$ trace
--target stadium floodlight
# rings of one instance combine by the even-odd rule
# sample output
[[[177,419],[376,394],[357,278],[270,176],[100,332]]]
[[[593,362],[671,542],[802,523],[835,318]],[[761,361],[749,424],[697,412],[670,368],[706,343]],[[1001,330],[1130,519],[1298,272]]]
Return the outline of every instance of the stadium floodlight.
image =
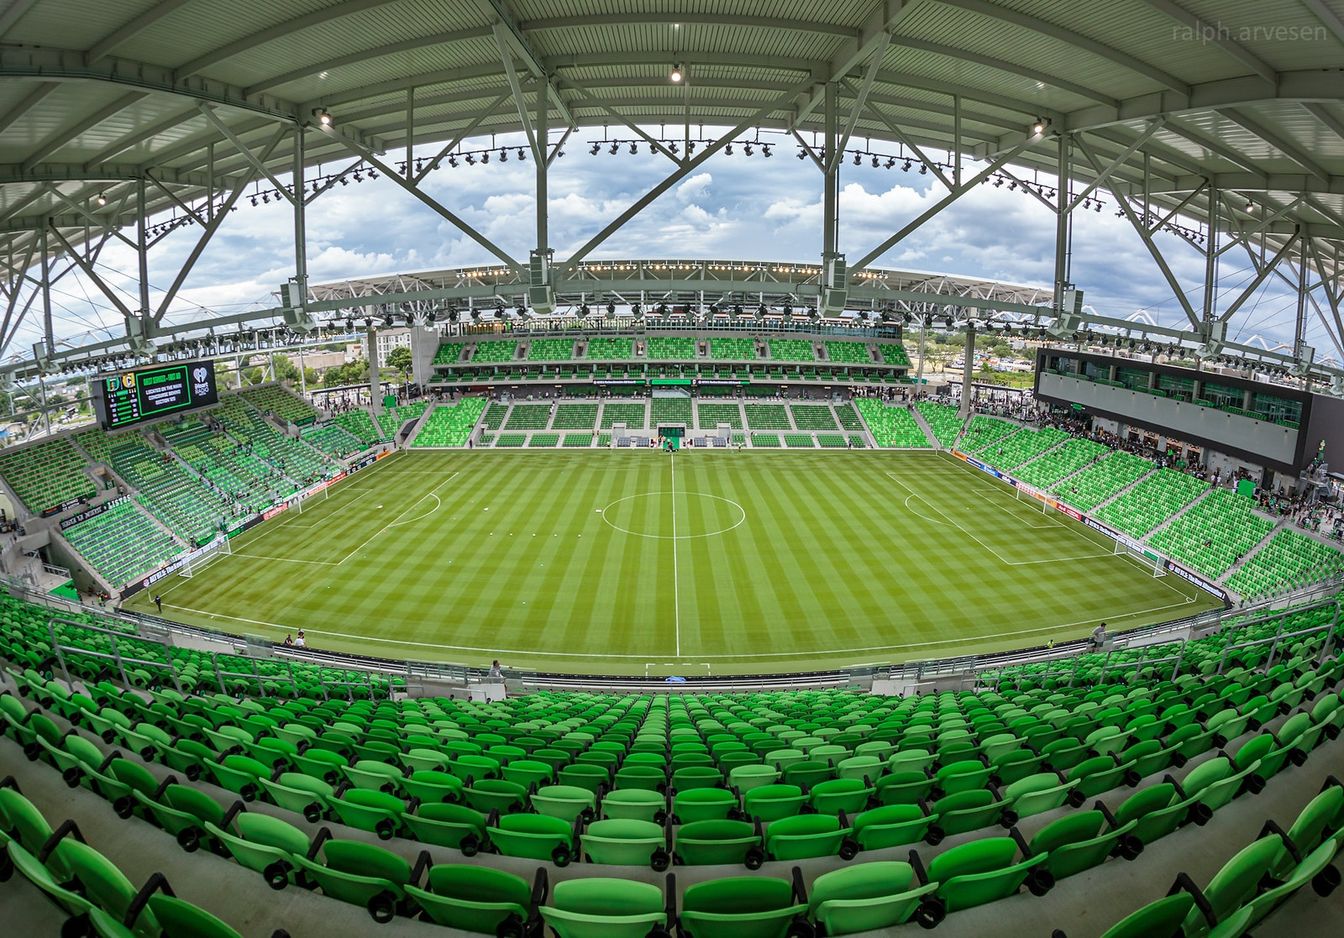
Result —
[[[1032,133],[1038,136],[1043,134],[1045,130],[1049,125],[1049,119],[1039,117],[1032,123]]]
[[[313,114],[317,119],[320,125],[324,127],[329,127],[333,124],[333,119],[331,114],[323,108],[313,110]]]
[[[675,63],[672,68],[669,75],[669,80],[674,84],[678,84],[683,81],[684,75],[680,63]]]
[[[607,316],[614,319],[616,314],[616,307],[614,303],[609,301],[606,307]]]
[[[106,206],[107,202],[106,197],[104,193],[100,191],[96,198],[96,203],[101,207]]]
[[[577,317],[581,319],[586,317],[589,313],[589,306],[585,303],[581,303],[577,310]]]
[[[594,141],[591,145],[590,150],[590,155],[597,155],[600,149],[600,146],[598,142]]]

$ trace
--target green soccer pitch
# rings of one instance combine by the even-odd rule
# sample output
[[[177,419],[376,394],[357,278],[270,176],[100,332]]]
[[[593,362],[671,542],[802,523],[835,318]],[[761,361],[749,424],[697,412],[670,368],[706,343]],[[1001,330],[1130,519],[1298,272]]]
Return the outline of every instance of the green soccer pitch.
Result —
[[[163,597],[163,614],[187,623],[275,639],[304,628],[310,646],[374,655],[482,664],[497,656],[510,667],[577,673],[687,675],[813,670],[1001,650],[1084,636],[1102,619],[1118,630],[1190,615],[1217,605],[1213,598],[1172,575],[1156,578],[1094,531],[1016,497],[1010,489],[942,453],[808,453],[731,451],[441,452],[397,454],[233,540],[231,552],[187,577],[175,576],[133,597],[132,606],[152,611],[155,592]]]

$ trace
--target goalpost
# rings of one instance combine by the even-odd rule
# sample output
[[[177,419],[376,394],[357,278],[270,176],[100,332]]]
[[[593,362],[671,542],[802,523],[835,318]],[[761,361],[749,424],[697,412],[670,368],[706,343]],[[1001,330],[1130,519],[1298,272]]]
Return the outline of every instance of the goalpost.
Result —
[[[232,554],[231,543],[229,537],[221,536],[204,547],[196,554],[187,558],[178,572],[182,578],[191,578],[221,557]]]
[[[1129,546],[1118,540],[1114,542],[1114,554],[1125,558],[1156,578],[1166,576],[1167,571],[1160,557],[1154,556]]]

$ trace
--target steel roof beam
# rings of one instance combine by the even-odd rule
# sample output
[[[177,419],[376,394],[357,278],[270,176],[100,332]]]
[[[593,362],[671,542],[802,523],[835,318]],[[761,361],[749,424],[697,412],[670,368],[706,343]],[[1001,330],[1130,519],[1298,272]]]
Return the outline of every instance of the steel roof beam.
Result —
[[[44,82],[38,84],[31,92],[6,113],[0,116],[0,134],[2,134],[25,114],[60,87],[60,82]]]
[[[103,82],[112,85],[123,85],[151,92],[200,99],[281,120],[296,120],[302,117],[293,103],[265,95],[247,97],[241,88],[212,79],[179,77],[170,68],[108,56],[97,63],[88,63],[82,51],[26,47],[0,47],[0,79],[35,78],[50,81],[74,80]]]
[[[133,180],[143,175],[144,167],[133,164],[107,163],[89,164],[67,163],[42,163],[29,167],[11,163],[0,165],[0,185],[14,183],[37,182],[92,181],[118,181]],[[156,171],[161,181],[170,184],[204,187],[208,185],[208,177],[204,174],[169,168],[164,168]],[[229,181],[225,178],[216,178],[217,183],[224,184]]]
[[[1279,82],[1270,89],[1256,76],[1242,76],[1195,84],[1188,96],[1169,91],[1140,95],[1121,100],[1117,107],[1099,105],[1087,107],[1052,117],[1052,129],[1060,132],[1090,130],[1109,125],[1151,120],[1156,117],[1192,111],[1212,110],[1277,101],[1308,102],[1326,102],[1344,98],[1344,70],[1309,69],[1279,73]],[[999,147],[1011,145],[1012,139],[1010,135],[1000,138]],[[968,96],[985,100],[984,96],[968,90]]]
[[[879,41],[885,50],[890,42],[890,35],[900,22],[921,0],[878,0],[869,11],[858,34],[845,42],[840,51],[821,69],[811,69],[818,82],[806,97],[798,102],[794,110],[790,129],[795,129],[824,101],[824,84],[839,81],[868,59]]]
[[[102,108],[68,128],[61,130],[28,154],[23,164],[26,169],[38,164],[86,132],[96,127],[118,113],[150,96],[150,92],[131,92],[121,96]]]
[[[97,62],[165,16],[191,1],[189,0],[160,0],[146,10],[123,25],[90,47],[87,53],[88,59],[92,64]]]
[[[1330,8],[1323,0],[1301,0],[1321,22],[1326,28],[1340,43],[1344,45],[1344,17]],[[1344,334],[1344,328],[1340,331]]]
[[[505,0],[474,0],[476,7],[504,28],[505,37],[535,78],[545,83],[548,99],[554,103],[566,125],[572,127],[575,122],[552,79],[555,69],[548,67],[518,26],[518,19]]]
[[[1219,317],[1220,321],[1227,322],[1258,289],[1298,242],[1298,236],[1296,233],[1282,244],[1272,258],[1266,264],[1258,265],[1256,275],[1237,297]],[[1249,253],[1250,247],[1248,243],[1243,243]]]
[[[392,43],[338,56],[322,61],[298,67],[257,81],[244,88],[245,93],[251,95],[306,77],[387,56],[422,48],[465,40],[489,37],[492,33],[490,27],[480,27],[433,34]]]
[[[444,218],[496,258],[510,267],[518,267],[520,263],[461,218],[425,192],[412,181],[404,178],[382,161],[371,151],[354,141],[341,137],[333,127],[319,124],[319,130],[325,135],[342,141],[350,152],[378,170],[385,177]]]
[[[890,34],[882,31],[873,43],[866,66],[862,84],[854,95],[846,125],[836,144],[835,152],[826,154],[826,159],[829,164],[828,172],[832,172],[838,164],[839,158],[848,144],[863,111],[890,40]]]
[[[1207,179],[1217,188],[1223,191],[1258,192],[1280,192],[1293,195],[1307,193],[1337,195],[1344,195],[1344,175],[1330,175],[1323,180],[1306,174],[1276,173],[1265,175],[1247,172],[1222,172],[1203,175],[1181,175],[1149,183],[1149,192],[1154,194],[1186,192],[1198,187]],[[1142,194],[1135,183],[1133,188],[1125,190],[1130,195]]]
[[[591,238],[562,263],[557,265],[557,274],[569,270],[616,231],[668,189],[730,143],[743,131],[770,114],[787,106],[788,101],[803,89],[801,85],[767,104],[706,147],[699,155],[680,164],[677,169],[653,187]]]
[[[176,71],[179,77],[190,76],[244,52],[311,27],[320,25],[347,16],[395,3],[399,0],[346,0],[333,6],[318,10],[275,24],[210,51],[201,56],[178,67]]]
[[[291,193],[266,167],[264,162],[274,149],[279,140],[278,136],[265,147],[261,156],[254,154],[214,112],[208,104],[200,103],[199,108],[208,121],[222,136],[226,138],[251,166],[255,174],[253,178],[263,176],[270,182],[277,192],[293,205],[301,197],[301,193]]]
[[[984,179],[988,178],[1001,167],[1007,164],[1029,146],[1039,142],[1039,138],[1029,135],[1019,143],[1018,147],[1000,156],[983,169],[960,186],[951,190],[938,201],[890,237],[864,255],[860,260],[849,267],[850,276],[866,267],[928,221],[974,188]]]
[[[38,0],[12,0],[5,10],[0,13],[0,38],[4,37],[7,32],[17,23],[37,4]]]
[[[1044,85],[1061,89],[1077,96],[1092,100],[1109,107],[1119,107],[1120,101],[1095,89],[1085,86],[1054,73],[1028,68],[1009,61],[971,52],[941,43],[904,36],[895,36],[892,40],[893,45],[932,53],[1017,75],[1030,79]]]
[[[156,327],[162,321],[170,305],[206,247],[243,192],[250,179],[244,175],[236,184],[226,198],[219,211],[204,227],[200,237],[179,268],[178,272],[151,319]],[[277,128],[272,137],[254,158],[250,151],[246,152],[258,173],[263,172],[264,163],[289,129],[282,126]],[[302,196],[297,191],[290,199],[292,205]]]
[[[861,34],[860,30],[838,24],[767,16],[762,17],[687,11],[668,12],[638,12],[610,14],[585,14],[540,18],[519,22],[518,27],[523,33],[604,26],[678,24],[716,27],[725,26],[756,28],[838,36],[848,39],[858,39]]]
[[[1197,330],[1200,326],[1200,320],[1179,282],[1171,270],[1160,250],[1153,240],[1148,229],[1136,216],[1128,201],[1116,194],[1116,200],[1122,212],[1140,238],[1164,277],[1187,318]],[[1079,136],[1074,140],[1097,175],[1101,175],[1104,169],[1083,138]]]
[[[1328,179],[1329,174],[1323,167],[1298,147],[1257,121],[1233,108],[1218,109],[1217,113],[1235,123],[1261,140],[1275,148],[1286,157],[1309,172],[1313,176],[1322,180]]]
[[[1231,38],[1221,23],[1206,23],[1196,14],[1186,9],[1174,0],[1147,0],[1148,4],[1190,30],[1193,38],[1203,42],[1210,42],[1252,70],[1264,82],[1271,84],[1275,83],[1277,76],[1273,68]]]
[[[983,0],[939,0],[944,4],[964,9],[1027,29],[1090,53],[1145,77],[1153,79],[1182,94],[1189,94],[1189,85],[1159,67],[1085,35],[1031,15]]]

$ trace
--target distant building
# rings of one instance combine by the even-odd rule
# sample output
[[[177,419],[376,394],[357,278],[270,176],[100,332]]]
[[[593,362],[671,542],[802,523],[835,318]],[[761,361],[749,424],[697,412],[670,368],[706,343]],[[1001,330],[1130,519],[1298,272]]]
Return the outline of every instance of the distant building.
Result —
[[[401,347],[411,347],[411,329],[403,327],[390,329],[380,329],[377,334],[377,360],[380,368],[387,367],[387,358],[394,349]]]

